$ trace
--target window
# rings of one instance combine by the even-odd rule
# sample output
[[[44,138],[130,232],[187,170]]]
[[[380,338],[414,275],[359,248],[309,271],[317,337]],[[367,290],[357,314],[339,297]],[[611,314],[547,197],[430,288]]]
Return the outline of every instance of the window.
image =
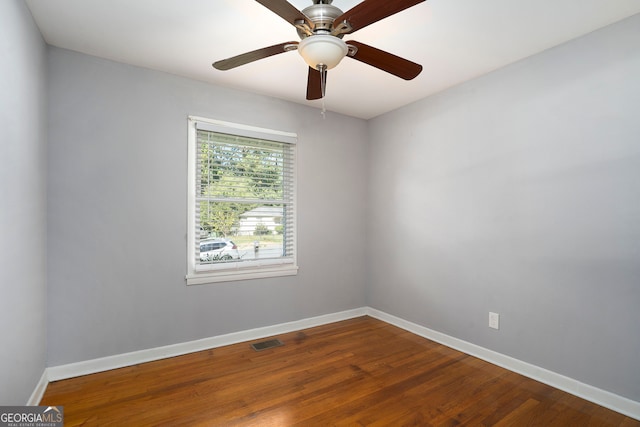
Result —
[[[295,165],[296,134],[271,130],[195,117],[189,117],[189,184],[188,265],[187,284],[199,284],[223,281],[290,275],[296,274]]]

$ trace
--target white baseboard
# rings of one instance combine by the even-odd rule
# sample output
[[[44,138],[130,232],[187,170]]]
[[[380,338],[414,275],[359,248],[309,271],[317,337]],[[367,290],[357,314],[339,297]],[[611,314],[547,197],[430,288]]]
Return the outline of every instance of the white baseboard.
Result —
[[[233,333],[182,343],[149,349],[73,363],[46,368],[49,381],[56,381],[95,373],[186,354],[209,349],[263,338],[317,326],[366,315],[367,308],[359,308],[285,323]]]
[[[638,420],[640,420],[640,403],[562,375],[528,363],[427,328],[372,308],[367,308],[367,315],[398,327],[423,337],[517,373],[597,404]]]
[[[46,390],[47,384],[48,386],[49,381],[47,373],[47,369],[45,369],[42,375],[28,401],[26,405],[29,406],[38,406]]]
[[[268,337],[357,317],[367,315],[431,340],[559,389],[630,417],[640,420],[640,403],[528,363],[447,335],[369,307],[364,307],[341,312],[275,325],[177,344],[47,368],[29,402],[40,402],[48,382],[71,378],[186,354],[204,350]]]

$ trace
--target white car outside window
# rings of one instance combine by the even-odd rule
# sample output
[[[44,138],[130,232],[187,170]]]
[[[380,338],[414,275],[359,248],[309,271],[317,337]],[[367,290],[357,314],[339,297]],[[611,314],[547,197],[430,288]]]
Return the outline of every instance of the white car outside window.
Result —
[[[233,259],[238,259],[240,258],[237,246],[233,241],[226,239],[214,239],[212,240],[205,240],[200,243],[200,260],[203,262],[210,262],[229,261]]]

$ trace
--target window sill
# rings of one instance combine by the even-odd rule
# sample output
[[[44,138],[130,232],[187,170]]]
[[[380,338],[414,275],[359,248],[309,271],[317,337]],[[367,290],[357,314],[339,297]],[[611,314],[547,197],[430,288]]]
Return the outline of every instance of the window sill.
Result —
[[[257,268],[241,270],[223,270],[212,272],[193,273],[186,276],[186,285],[199,285],[212,283],[245,280],[297,275],[298,267],[292,264],[284,266],[280,266],[269,268]]]

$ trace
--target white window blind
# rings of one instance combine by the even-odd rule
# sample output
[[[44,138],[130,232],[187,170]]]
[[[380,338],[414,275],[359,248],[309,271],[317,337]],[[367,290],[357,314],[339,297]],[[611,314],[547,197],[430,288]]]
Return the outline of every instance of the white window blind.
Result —
[[[190,118],[190,171],[189,272],[186,282],[193,284],[224,280],[236,280],[248,278],[295,274],[296,269],[295,154],[295,135],[288,133],[199,119]]]

